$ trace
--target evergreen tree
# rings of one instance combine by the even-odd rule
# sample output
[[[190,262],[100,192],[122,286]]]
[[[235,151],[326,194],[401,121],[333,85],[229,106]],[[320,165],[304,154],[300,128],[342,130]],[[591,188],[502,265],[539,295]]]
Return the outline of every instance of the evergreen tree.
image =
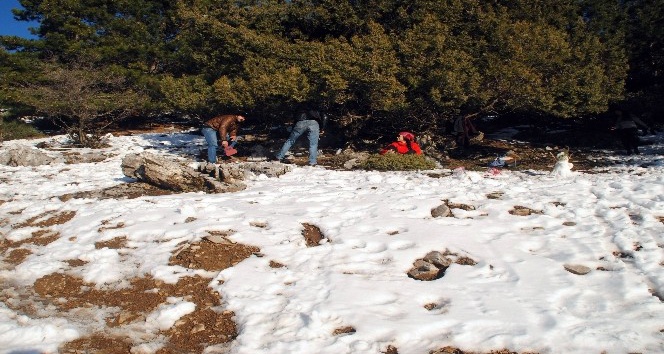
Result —
[[[626,15],[626,37],[629,53],[630,71],[627,82],[627,89],[636,113],[645,113],[650,121],[664,121],[664,108],[661,104],[664,100],[664,0],[632,0],[625,1]]]
[[[133,114],[137,114],[145,108],[146,100],[145,96],[128,85],[125,78],[107,69],[99,69],[76,63],[65,65],[44,61],[39,64],[38,76],[27,80],[16,79],[19,89],[11,88],[7,91],[16,101],[33,108],[34,112],[51,118],[67,132],[74,142],[84,147],[99,147],[104,129],[112,123]]]
[[[607,109],[609,103],[622,99],[628,59],[625,40],[630,39],[630,61],[641,66],[631,77],[630,82],[653,86],[661,81],[661,52],[644,48],[659,44],[658,3],[635,0],[615,3],[596,0],[516,0],[494,1],[468,0],[373,0],[369,1],[331,0],[174,0],[20,0],[23,8],[15,12],[19,19],[38,21],[38,40],[30,41],[4,36],[0,41],[9,52],[4,53],[7,70],[21,82],[44,83],[25,68],[53,62],[60,67],[75,65],[122,77],[134,90],[148,93],[155,111],[169,110],[200,117],[227,111],[243,111],[272,117],[306,101],[351,117],[362,124],[414,125],[421,129],[435,130],[445,121],[459,114],[471,116],[491,111],[502,112],[520,111],[562,117],[599,113]],[[13,95],[15,103],[34,104],[23,95]]]

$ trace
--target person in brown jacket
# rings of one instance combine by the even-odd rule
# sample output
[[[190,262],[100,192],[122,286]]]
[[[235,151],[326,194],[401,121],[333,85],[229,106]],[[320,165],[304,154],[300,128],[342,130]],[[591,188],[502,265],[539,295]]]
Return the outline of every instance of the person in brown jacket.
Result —
[[[225,148],[229,146],[229,139],[231,142],[230,146],[233,147],[237,141],[237,135],[240,123],[244,121],[245,117],[241,115],[221,115],[212,118],[206,121],[201,129],[201,131],[208,145],[207,152],[208,158],[208,162],[213,163],[217,163],[217,158],[218,138],[217,133],[222,141],[222,146]]]

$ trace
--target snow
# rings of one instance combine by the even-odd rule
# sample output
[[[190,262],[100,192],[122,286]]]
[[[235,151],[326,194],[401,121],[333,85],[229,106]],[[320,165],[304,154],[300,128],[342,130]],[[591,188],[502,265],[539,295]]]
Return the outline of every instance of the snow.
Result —
[[[161,330],[166,330],[172,327],[178,319],[185,315],[192,313],[195,309],[195,304],[187,301],[182,301],[182,299],[170,297],[168,300],[169,304],[164,304],[160,305],[159,309],[146,318],[146,327]]]
[[[126,153],[148,151],[164,154],[192,153],[205,145],[202,137],[185,133],[110,137],[112,158],[96,163],[26,167],[0,166],[0,220],[0,236],[13,241],[29,238],[34,228],[11,228],[15,224],[49,211],[76,211],[74,219],[53,227],[61,236],[55,241],[38,249],[16,268],[0,266],[0,282],[17,286],[30,286],[41,277],[62,270],[95,284],[115,284],[146,274],[168,283],[203,271],[168,265],[171,254],[184,242],[197,242],[211,230],[236,230],[229,238],[235,242],[259,247],[264,257],[253,256],[216,274],[210,284],[221,294],[226,308],[234,312],[240,334],[230,347],[230,353],[379,353],[392,344],[402,354],[422,354],[448,345],[479,353],[505,348],[519,352],[558,353],[664,353],[664,305],[658,297],[664,296],[664,197],[664,136],[655,136],[640,156],[614,156],[615,166],[585,173],[572,171],[554,175],[547,171],[508,171],[485,173],[448,166],[436,171],[440,178],[417,172],[333,171],[318,167],[298,167],[277,179],[254,175],[245,191],[223,194],[189,193],[124,200],[58,199],[63,194],[105,188],[133,181],[122,174],[119,163]],[[0,353],[56,352],[58,345],[89,334],[83,325],[61,317],[30,318],[0,303]],[[433,251],[447,251],[476,260],[476,266],[452,264],[443,277],[433,281],[417,281],[406,276],[414,261]],[[172,298],[146,317],[145,331],[167,330],[181,317],[193,311],[196,305],[181,298]],[[445,200],[475,206],[475,210],[453,209],[454,217],[432,218],[430,211]],[[317,247],[306,247],[302,223],[315,224],[328,240]],[[95,243],[126,236],[127,249],[95,248]],[[517,205],[543,212],[522,217],[508,213]],[[566,271],[565,265],[582,265],[592,270],[584,276]],[[41,140],[6,141],[0,150],[18,144],[33,145]],[[351,325],[356,332],[334,336],[335,329]],[[88,263],[71,269],[64,261],[75,258]],[[269,267],[271,259],[287,266],[280,268]],[[498,199],[486,197],[493,192],[505,193]],[[267,227],[251,226],[259,221]],[[102,226],[123,224],[120,228]]]

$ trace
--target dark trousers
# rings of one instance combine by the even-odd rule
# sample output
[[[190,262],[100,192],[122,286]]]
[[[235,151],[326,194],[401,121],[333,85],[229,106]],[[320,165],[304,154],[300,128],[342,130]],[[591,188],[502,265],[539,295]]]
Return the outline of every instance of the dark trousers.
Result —
[[[467,134],[465,133],[456,133],[456,139],[457,147],[464,148],[468,148],[470,145],[470,140]]]
[[[628,128],[626,129],[621,129],[617,130],[618,135],[624,147],[628,153],[634,152],[638,152],[639,141],[638,134],[638,128]]]

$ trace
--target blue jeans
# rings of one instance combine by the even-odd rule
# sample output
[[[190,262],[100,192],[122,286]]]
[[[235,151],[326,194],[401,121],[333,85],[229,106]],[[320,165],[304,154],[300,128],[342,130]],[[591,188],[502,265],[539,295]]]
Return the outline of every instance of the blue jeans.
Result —
[[[218,142],[217,131],[210,127],[205,126],[200,129],[206,141],[208,146],[207,150],[208,162],[212,163],[216,163],[217,159]],[[231,142],[230,146],[233,147],[237,144],[237,140]]]
[[[276,158],[280,160],[284,158],[286,154],[299,137],[306,132],[309,142],[309,165],[316,165],[317,160],[319,133],[319,123],[315,120],[303,120],[297,122],[278,154],[276,154]]]
[[[217,131],[210,127],[202,127],[201,131],[205,139],[208,146],[207,150],[208,162],[212,163],[216,163],[216,157],[218,145]]]

